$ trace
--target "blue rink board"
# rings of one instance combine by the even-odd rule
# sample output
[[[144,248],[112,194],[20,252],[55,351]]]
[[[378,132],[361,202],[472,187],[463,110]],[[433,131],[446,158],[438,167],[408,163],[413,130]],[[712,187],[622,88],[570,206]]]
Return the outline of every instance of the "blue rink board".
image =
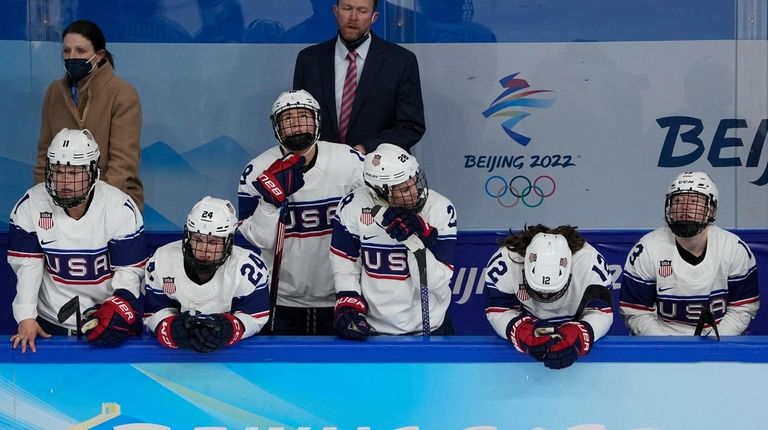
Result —
[[[566,429],[578,426],[579,430],[616,429],[765,429],[765,421],[755,403],[759,397],[756,389],[768,385],[768,338],[725,338],[718,343],[708,339],[690,339],[609,337],[599,341],[591,354],[564,371],[552,371],[518,353],[501,339],[481,337],[452,338],[379,338],[363,343],[323,338],[256,338],[219,353],[204,355],[162,349],[152,339],[136,340],[116,349],[100,350],[64,338],[42,342],[38,354],[23,354],[6,349],[0,364],[0,408],[0,428],[31,429],[68,428],[99,414],[105,401],[119,404],[120,415],[91,429],[188,429],[213,426],[230,429],[282,427],[288,429],[407,429]],[[58,356],[59,364],[49,362]]]
[[[485,301],[483,293],[484,288],[482,271],[490,256],[496,251],[498,242],[504,238],[507,232],[501,231],[475,231],[471,232],[459,232],[457,245],[454,278],[451,283],[452,293],[451,316],[456,333],[460,335],[493,335],[494,333],[484,314]],[[628,334],[618,311],[621,276],[620,272],[630,248],[649,230],[586,230],[581,233],[605,257],[614,278],[614,322],[609,332],[612,335]],[[768,283],[768,230],[739,230],[735,232],[748,244],[756,256],[758,267],[758,276],[762,280],[761,295],[766,298]],[[10,311],[11,303],[15,294],[15,277],[7,261],[3,260],[0,264],[0,280],[9,287],[0,289],[0,308],[8,310],[0,313],[0,333],[13,333],[16,329],[16,324]],[[147,236],[147,252],[152,253],[161,245],[179,239],[181,233],[165,233],[149,232]],[[748,330],[749,334],[764,335],[768,334],[768,312],[762,308]],[[0,233],[0,253],[6,254],[9,235]]]

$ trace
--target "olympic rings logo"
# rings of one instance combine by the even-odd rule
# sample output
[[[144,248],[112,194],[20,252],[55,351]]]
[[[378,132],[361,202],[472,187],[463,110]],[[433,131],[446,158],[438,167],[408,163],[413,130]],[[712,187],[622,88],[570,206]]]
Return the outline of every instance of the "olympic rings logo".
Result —
[[[553,178],[547,175],[542,175],[531,181],[528,177],[521,175],[517,175],[509,181],[500,176],[492,176],[488,178],[485,184],[485,191],[488,196],[496,199],[501,206],[507,208],[515,207],[521,201],[526,206],[530,208],[534,208],[539,206],[543,203],[544,199],[553,195],[556,190],[556,184]]]

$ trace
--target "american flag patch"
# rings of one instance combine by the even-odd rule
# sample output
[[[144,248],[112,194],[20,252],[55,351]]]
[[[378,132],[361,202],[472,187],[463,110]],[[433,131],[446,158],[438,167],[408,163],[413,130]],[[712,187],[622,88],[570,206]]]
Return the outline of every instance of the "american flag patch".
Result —
[[[537,259],[537,254],[533,253],[530,253],[528,257],[528,261],[531,263],[535,262]]]
[[[671,275],[672,275],[673,271],[672,272],[671,260],[662,260],[658,263],[660,264],[659,268],[658,273],[661,277],[667,277]]]
[[[372,213],[372,208],[363,208],[360,217],[360,222],[365,225],[369,225],[373,224],[374,220]]]
[[[530,297],[524,284],[520,284],[517,291],[516,295],[518,299],[522,302],[530,299]]]
[[[374,166],[378,166],[380,165],[381,155],[379,154],[375,154],[372,161],[372,165]]]
[[[567,258],[560,258],[560,266],[564,268],[567,267],[568,262]]]
[[[39,220],[38,222],[38,226],[44,230],[46,230],[51,229],[54,225],[54,224],[51,212],[40,212]]]
[[[175,293],[176,289],[175,282],[175,278],[173,277],[163,277],[163,282],[162,286],[163,290],[166,294],[171,294]]]

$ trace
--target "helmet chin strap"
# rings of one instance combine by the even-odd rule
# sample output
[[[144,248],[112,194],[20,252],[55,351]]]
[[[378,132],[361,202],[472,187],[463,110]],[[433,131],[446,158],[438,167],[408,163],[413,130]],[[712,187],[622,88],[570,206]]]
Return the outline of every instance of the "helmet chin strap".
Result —
[[[703,223],[692,221],[678,221],[667,223],[670,229],[674,235],[685,238],[689,238],[695,236],[705,230],[708,225],[707,223]]]

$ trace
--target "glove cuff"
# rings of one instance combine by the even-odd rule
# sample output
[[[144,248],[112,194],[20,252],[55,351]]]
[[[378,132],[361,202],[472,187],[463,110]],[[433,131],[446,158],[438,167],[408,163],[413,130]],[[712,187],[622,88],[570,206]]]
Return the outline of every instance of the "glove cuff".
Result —
[[[531,323],[531,324],[535,323],[535,319],[527,315],[522,315],[522,314],[517,317],[513,318],[507,325],[506,330],[507,338],[518,351],[522,353],[527,353],[527,352],[520,343],[517,338],[516,333],[519,327],[524,324]]]
[[[237,317],[233,315],[228,313],[224,313],[223,316],[232,324],[233,332],[232,336],[228,342],[225,346],[230,346],[238,342],[242,339],[244,332],[244,328],[242,323]]]
[[[338,313],[342,311],[347,311],[351,310],[367,316],[368,311],[368,306],[366,300],[359,293],[353,292],[341,292],[337,294],[337,298],[334,311]]]
[[[173,315],[168,317],[161,321],[158,325],[156,329],[156,336],[160,344],[166,348],[177,349],[179,348],[172,336],[171,332],[171,328],[173,323],[177,316]]]
[[[578,351],[580,356],[587,355],[591,350],[594,343],[594,330],[588,322],[584,321],[571,321],[573,322],[564,323],[563,326],[570,326],[575,328],[579,330],[579,336]]]
[[[284,191],[274,175],[265,171],[256,178],[258,182],[271,197],[275,203],[282,204],[286,200],[286,196]]]

